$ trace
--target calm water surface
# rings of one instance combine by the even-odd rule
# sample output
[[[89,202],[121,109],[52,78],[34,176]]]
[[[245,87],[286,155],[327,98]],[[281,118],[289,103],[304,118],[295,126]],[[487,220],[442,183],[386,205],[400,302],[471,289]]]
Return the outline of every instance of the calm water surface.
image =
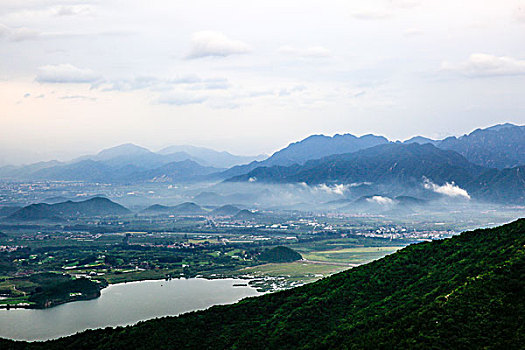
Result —
[[[53,308],[41,310],[22,309],[0,310],[0,337],[22,340],[45,340],[73,334],[88,329],[134,324],[139,321],[208,308],[213,305],[233,303],[243,298],[261,294],[249,286],[233,287],[237,283],[247,284],[247,280],[223,279],[210,280],[195,278],[193,279],[182,279],[133,282],[111,285],[101,291],[101,297],[93,300],[68,303]]]

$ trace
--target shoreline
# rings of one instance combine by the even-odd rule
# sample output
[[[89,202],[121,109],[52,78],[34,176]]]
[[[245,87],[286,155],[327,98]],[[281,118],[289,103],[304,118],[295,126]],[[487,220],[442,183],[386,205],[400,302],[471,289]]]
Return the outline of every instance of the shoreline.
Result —
[[[227,276],[208,276],[198,275],[194,277],[184,277],[186,276],[173,277],[169,279],[164,278],[152,279],[142,279],[113,283],[107,283],[100,288],[98,295],[90,297],[73,299],[54,303],[50,306],[46,307],[34,307],[34,304],[20,305],[23,303],[17,304],[0,304],[0,310],[22,309],[33,310],[44,310],[51,309],[58,306],[79,301],[87,301],[97,299],[101,297],[104,291],[113,286],[125,284],[148,282],[155,282],[163,280],[168,281],[175,279],[179,280],[184,279],[225,280],[234,280],[243,281],[256,280],[252,278]],[[249,282],[247,283],[238,283],[233,286],[234,287],[246,286],[255,289],[259,293],[263,293],[258,288],[251,286]]]
[[[104,322],[94,325],[92,324],[85,329],[80,324],[80,329],[70,333],[67,328],[63,334],[59,334],[55,331],[38,333],[32,338],[33,331],[29,329],[17,335],[10,332],[5,333],[0,339],[6,339],[16,341],[41,342],[64,337],[80,332],[91,330],[132,326],[145,321],[158,318],[175,317],[192,312],[205,310],[211,307],[218,305],[234,304],[243,299],[257,297],[265,294],[256,291],[256,289],[247,285],[243,287],[247,290],[252,290],[247,292],[235,292],[239,287],[233,286],[237,283],[241,283],[246,280],[234,278],[214,279],[226,281],[226,283],[220,283],[222,291],[227,286],[226,290],[231,290],[233,295],[241,293],[241,297],[232,301],[218,301],[214,303],[171,313],[160,315],[152,314],[146,317],[128,320],[118,321],[113,320],[106,324]],[[169,285],[162,287],[163,281],[156,279],[113,284],[104,289],[111,294],[110,298],[115,298],[115,296],[123,292],[122,290],[111,291],[112,287],[121,287],[125,285],[145,283],[156,283],[155,289],[158,290],[159,284],[161,288],[178,288],[179,284]],[[18,308],[19,316],[14,319],[27,318],[33,320],[36,315],[32,313],[38,311],[40,316],[35,319],[42,320],[42,317],[49,317],[46,310],[42,309],[31,309],[21,310],[24,308]],[[200,277],[186,279],[189,280],[195,280],[206,281],[213,284],[213,279],[209,279]],[[88,304],[85,306],[80,307],[73,306],[73,310],[78,310],[86,308],[90,309],[97,306]],[[0,310],[4,317],[4,321],[10,317],[8,312]],[[52,310],[52,314],[60,314],[64,310],[56,311]],[[102,321],[106,320],[102,314],[98,320]],[[106,304],[113,299],[106,299],[104,304]],[[149,290],[149,286],[145,286],[142,290]],[[214,288],[205,287],[203,289],[214,290]],[[136,290],[135,287],[131,287],[131,291]]]

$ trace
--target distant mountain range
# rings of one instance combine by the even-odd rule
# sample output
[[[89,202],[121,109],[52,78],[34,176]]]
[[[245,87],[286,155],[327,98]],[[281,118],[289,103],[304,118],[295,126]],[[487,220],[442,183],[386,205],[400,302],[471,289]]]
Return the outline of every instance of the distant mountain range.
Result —
[[[0,218],[6,221],[13,222],[49,221],[54,222],[64,221],[70,219],[115,216],[123,216],[133,214],[133,212],[125,207],[106,198],[100,197],[96,197],[81,201],[72,201],[70,200],[52,204],[44,203],[33,204],[23,207],[0,207]],[[250,211],[241,209],[232,205],[225,205],[212,210],[206,209],[192,202],[185,202],[174,206],[168,206],[156,204],[148,207],[137,213],[141,215],[152,216],[172,215],[177,216],[194,216],[205,215],[222,217],[239,215],[239,218],[245,219],[248,217],[252,218],[256,215]]]
[[[455,151],[440,149],[429,143],[421,145],[417,143],[402,144],[398,143],[388,143],[352,153],[334,155],[309,161],[302,165],[263,167],[259,167],[246,174],[230,178],[227,182],[292,183],[305,183],[310,185],[327,184],[344,184],[353,186],[366,183],[374,189],[385,188],[392,194],[401,195],[415,191],[462,197],[472,196],[478,199],[493,201],[525,202],[525,178],[524,167],[508,168],[500,170],[480,166],[472,163]]]
[[[408,186],[412,189],[419,188],[426,179],[435,185],[427,184],[435,193],[436,188],[453,182],[476,198],[490,200],[520,202],[525,200],[525,189],[523,171],[525,164],[525,126],[518,126],[506,123],[483,129],[478,129],[467,135],[436,140],[417,136],[403,142],[392,142],[381,136],[369,135],[359,137],[349,134],[332,136],[314,135],[298,142],[293,143],[264,160],[259,157],[242,157],[195,146],[170,146],[156,153],[139,146],[127,144],[104,150],[95,155],[82,157],[68,163],[52,162],[42,162],[22,167],[0,167],[0,179],[23,180],[61,180],[116,183],[228,181],[254,181],[270,183],[304,182],[310,184],[333,183],[351,184],[367,182],[392,188],[396,186]],[[194,198],[197,203],[218,204],[236,203],[233,197],[204,192]],[[392,195],[411,195],[406,192],[393,191]],[[360,195],[368,195],[378,187],[365,191]],[[255,159],[251,163],[229,167]]]
[[[410,144],[414,143],[423,144],[429,143],[441,149],[455,151],[463,156],[472,163],[486,167],[498,168],[513,167],[525,164],[525,126],[518,126],[506,123],[483,129],[478,129],[467,135],[459,137],[449,137],[442,140],[434,140],[420,136],[416,136],[401,143]],[[233,167],[221,173],[215,174],[216,178],[226,179],[247,173],[259,167],[288,166],[295,164],[301,165],[310,160],[318,159],[332,155],[350,153],[383,144],[393,143],[382,136],[368,135],[357,137],[349,134],[331,136],[313,135],[301,141],[293,143],[277,152],[267,159]]]
[[[323,135],[313,135],[301,141],[293,143],[281,150],[276,152],[266,160],[253,162],[248,164],[233,167],[217,175],[219,178],[228,178],[246,173],[258,167],[283,166],[288,166],[294,164],[302,164],[309,160],[322,158],[329,155],[347,153],[353,152],[389,142],[387,139],[381,136],[367,135],[360,137],[348,134],[336,135],[332,137]]]
[[[217,168],[228,168],[236,165],[249,163],[253,161],[262,160],[268,157],[267,155],[245,156],[232,155],[231,153],[223,151],[217,151],[207,148],[188,145],[182,145],[178,146],[169,146],[159,151],[158,154],[164,155],[177,154],[189,154],[194,160],[200,164]]]
[[[376,182],[409,185],[421,182],[423,176],[440,183],[454,181],[459,178],[469,180],[474,176],[481,174],[483,168],[467,161],[464,157],[453,151],[443,151],[430,144],[396,144],[388,143],[352,153],[340,154],[309,161],[302,165],[263,167],[258,167],[247,174],[232,178],[228,181],[245,181],[292,182],[304,182],[308,184],[333,183],[345,183]]]
[[[174,146],[166,148],[156,153],[142,147],[131,144],[126,144],[104,150],[95,155],[84,156],[68,162],[42,162],[24,166],[6,166],[0,168],[0,179],[31,180],[58,180],[98,182],[131,182],[154,181],[186,181],[190,179],[195,180],[202,176],[221,171],[230,166],[249,162],[255,159],[260,159],[264,156],[249,157],[233,155],[227,152],[220,152],[205,148],[190,146]]]
[[[525,126],[517,126],[507,123],[483,129],[478,129],[467,135],[464,135],[458,138],[452,136],[439,141],[418,137],[405,141],[405,143],[431,143],[437,147],[442,149],[455,151],[465,157],[471,162],[482,166],[501,169],[523,165],[525,165]]]
[[[32,221],[45,220],[58,221],[70,218],[85,217],[116,216],[132,214],[130,210],[106,198],[98,197],[78,202],[69,201],[53,204],[48,204],[44,203],[34,204],[24,207],[16,211],[7,217],[7,221]]]

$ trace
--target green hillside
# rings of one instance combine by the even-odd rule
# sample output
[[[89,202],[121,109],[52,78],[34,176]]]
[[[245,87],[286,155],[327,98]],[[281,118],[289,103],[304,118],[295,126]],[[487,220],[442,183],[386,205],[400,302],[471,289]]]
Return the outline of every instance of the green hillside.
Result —
[[[440,349],[519,348],[525,341],[525,218],[504,226],[464,233],[454,238],[412,245],[384,258],[302,287],[245,300],[231,306],[219,306],[181,316],[143,322],[133,327],[90,331],[60,340],[44,343],[0,343],[0,348],[85,349],[162,349],[221,349],[225,348],[244,349],[363,349],[405,349],[409,348]]]

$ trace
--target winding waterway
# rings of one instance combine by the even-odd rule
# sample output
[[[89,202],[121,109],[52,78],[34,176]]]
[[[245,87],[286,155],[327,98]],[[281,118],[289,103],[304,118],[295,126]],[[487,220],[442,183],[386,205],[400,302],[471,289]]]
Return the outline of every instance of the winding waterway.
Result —
[[[175,279],[168,281],[161,280],[133,282],[111,285],[101,291],[101,296],[97,299],[67,303],[53,308],[41,310],[29,309],[22,309],[0,310],[0,337],[21,340],[45,340],[73,334],[88,329],[135,324],[139,321],[204,309],[214,305],[233,303],[243,298],[260,294],[255,289],[248,286],[234,286],[234,284],[246,284],[247,280],[225,279],[210,280],[195,278],[193,279]]]

